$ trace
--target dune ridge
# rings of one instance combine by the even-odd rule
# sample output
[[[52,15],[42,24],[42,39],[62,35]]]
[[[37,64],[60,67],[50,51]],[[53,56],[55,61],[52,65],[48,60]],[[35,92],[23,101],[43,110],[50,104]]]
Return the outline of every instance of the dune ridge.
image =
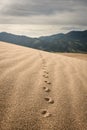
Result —
[[[37,50],[8,43],[0,42],[0,130],[87,130],[87,60],[80,58],[74,58],[59,54],[55,54]]]

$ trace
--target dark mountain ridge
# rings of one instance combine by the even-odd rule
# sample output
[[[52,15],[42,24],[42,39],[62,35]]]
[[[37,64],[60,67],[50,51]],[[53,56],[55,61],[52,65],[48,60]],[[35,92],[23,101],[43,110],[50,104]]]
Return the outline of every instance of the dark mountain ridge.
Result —
[[[33,38],[25,36],[20,35],[16,35],[4,32],[1,32],[0,35],[0,41],[9,42],[15,44],[24,46],[33,48],[47,51],[52,52],[78,52],[87,53],[87,30],[83,31],[72,31],[68,33],[64,34],[62,33],[49,36],[45,36],[37,38]]]

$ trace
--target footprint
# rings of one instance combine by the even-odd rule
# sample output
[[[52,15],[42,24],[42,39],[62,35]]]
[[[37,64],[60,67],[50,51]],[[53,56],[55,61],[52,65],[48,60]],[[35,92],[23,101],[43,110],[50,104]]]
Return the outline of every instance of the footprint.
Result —
[[[44,72],[44,73],[49,74],[45,69]]]
[[[43,110],[42,109],[41,114],[43,114],[43,115],[47,113],[47,110]]]
[[[51,90],[47,87],[43,87],[43,88],[45,92],[49,92]]]
[[[48,112],[44,115],[45,119],[46,117],[50,117],[51,115],[52,114]]]
[[[44,63],[46,63],[46,61],[44,60],[41,61]]]
[[[44,82],[48,84],[51,84],[51,82],[46,80]]]
[[[45,72],[46,71],[46,67],[43,66],[42,68]]]
[[[43,59],[42,62],[44,65],[46,63]]]
[[[43,75],[43,77],[48,78],[48,75]]]
[[[45,98],[44,98],[47,102],[53,104],[54,102],[54,101],[51,97],[47,97]]]
[[[43,68],[46,68],[48,66],[44,66],[43,64]]]
[[[48,110],[42,110],[41,113],[43,116],[44,117],[50,117],[52,115],[48,112],[46,111]]]

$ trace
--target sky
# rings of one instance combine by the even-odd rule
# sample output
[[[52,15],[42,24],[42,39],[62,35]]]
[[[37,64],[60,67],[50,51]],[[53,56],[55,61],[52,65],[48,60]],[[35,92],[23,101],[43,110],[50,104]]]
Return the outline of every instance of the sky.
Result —
[[[7,32],[16,34],[25,35],[32,37],[36,37],[50,35],[60,33],[66,33],[72,30],[86,30],[87,28],[87,0],[1,0],[0,3],[0,32]]]

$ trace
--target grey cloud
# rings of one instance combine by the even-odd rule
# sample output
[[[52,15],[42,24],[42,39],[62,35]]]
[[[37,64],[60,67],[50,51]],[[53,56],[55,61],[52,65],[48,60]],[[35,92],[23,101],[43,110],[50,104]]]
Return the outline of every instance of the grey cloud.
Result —
[[[80,26],[87,26],[87,17],[83,16],[85,17],[81,17],[79,16],[78,18],[78,15],[72,15],[71,17],[71,14],[66,14],[66,13],[62,15],[57,15],[51,16],[47,17],[49,16],[35,16],[27,18],[28,17],[10,17],[12,16],[5,17],[0,19],[0,23],[4,24],[8,24],[6,23],[11,24],[25,24],[40,25],[49,25],[56,26],[54,25],[58,26],[62,26],[60,25],[67,26],[65,25]]]
[[[87,20],[86,16],[87,8],[87,0],[18,0],[2,0],[5,1],[0,3],[2,8],[0,8],[0,23],[7,23],[18,24],[16,23],[23,24],[34,24],[55,25],[78,25],[87,26]]]
[[[41,0],[21,0],[20,2],[16,0],[14,1],[15,0],[11,1],[10,2],[7,6],[6,4],[6,7],[0,12],[4,15],[19,16],[23,16],[38,15],[51,15],[57,12],[58,13],[63,12],[67,11],[65,12],[72,11],[70,12],[75,11],[75,8],[73,8],[77,5],[74,5],[78,3],[75,3],[79,1],[74,2],[76,1],[74,0],[60,0],[62,1],[58,0],[43,0],[45,1]]]
[[[45,1],[41,0],[20,0],[22,1],[14,0],[8,0],[8,3],[5,5],[6,6],[1,9],[3,10],[0,10],[0,14],[4,15],[5,16],[25,16],[40,15],[51,15],[56,13],[71,12],[76,12],[74,11],[78,10],[78,6],[80,11],[80,8],[86,5],[87,5],[87,1],[85,0],[43,0]],[[2,0],[4,1],[6,0]]]

